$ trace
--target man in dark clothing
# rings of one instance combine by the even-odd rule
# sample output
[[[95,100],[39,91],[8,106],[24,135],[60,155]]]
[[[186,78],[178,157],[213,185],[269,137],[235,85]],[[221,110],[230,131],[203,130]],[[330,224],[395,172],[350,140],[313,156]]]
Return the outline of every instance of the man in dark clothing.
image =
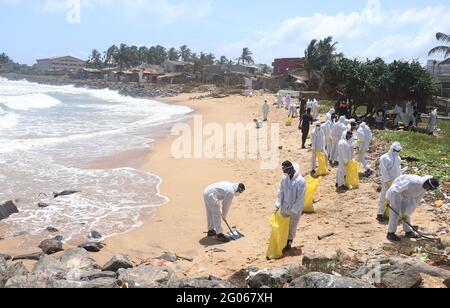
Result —
[[[302,149],[304,149],[306,148],[305,144],[309,134],[311,124],[312,125],[314,121],[314,120],[311,114],[311,108],[308,108],[306,113],[302,115],[301,119],[300,117],[299,130],[303,131],[302,132]]]
[[[304,98],[303,97],[300,101],[300,117],[304,114],[306,110],[307,100]]]

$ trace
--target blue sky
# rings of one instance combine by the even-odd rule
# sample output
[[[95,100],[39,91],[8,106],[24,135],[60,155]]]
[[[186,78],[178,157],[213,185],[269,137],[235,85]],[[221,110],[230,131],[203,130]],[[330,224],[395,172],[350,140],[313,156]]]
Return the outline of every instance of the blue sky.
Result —
[[[2,33],[0,40],[0,52],[5,52],[21,63],[33,64],[37,58],[69,54],[86,59],[93,47],[103,51],[113,44],[160,45],[168,47],[187,44],[195,51],[213,52],[216,56],[225,55],[230,58],[237,58],[243,47],[249,47],[254,53],[254,58],[259,62],[270,64],[274,57],[291,57],[303,55],[307,43],[313,38],[322,38],[331,34],[339,43],[338,49],[349,57],[366,58],[382,57],[389,61],[398,58],[409,60],[418,59],[425,63],[427,56],[427,51],[436,44],[434,35],[437,31],[450,33],[450,2],[446,0],[358,0],[318,0],[314,1],[286,0],[125,0],[0,0],[0,26]],[[80,5],[80,16],[76,9]]]

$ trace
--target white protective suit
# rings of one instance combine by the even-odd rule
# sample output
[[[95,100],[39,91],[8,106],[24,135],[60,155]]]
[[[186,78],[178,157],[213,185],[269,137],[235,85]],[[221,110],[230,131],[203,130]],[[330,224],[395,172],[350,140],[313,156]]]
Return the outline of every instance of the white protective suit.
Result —
[[[394,109],[394,114],[395,112],[396,116],[394,123],[395,126],[398,126],[399,122],[400,122],[404,123],[405,119],[404,118],[404,112],[402,107],[397,104]]]
[[[306,109],[311,109],[312,111],[313,107],[313,103],[312,100],[308,99],[306,106]]]
[[[437,121],[437,109],[434,109],[430,114],[430,121],[427,128],[427,132],[430,134],[433,134],[435,130]]]
[[[400,143],[397,142],[391,145],[390,151],[382,156],[379,161],[380,165],[380,171],[382,178],[382,187],[379,204],[378,215],[384,215],[385,211],[386,192],[389,188],[389,182],[392,182],[396,179],[402,175],[401,162],[401,158],[398,152],[394,151],[401,151],[402,147]]]
[[[332,161],[338,161],[338,147],[339,143],[342,138],[342,134],[348,130],[346,123],[345,125],[346,119],[344,116],[341,116],[338,122],[334,126],[331,133],[332,143],[331,151],[329,154],[331,162]]]
[[[280,211],[283,216],[289,216],[290,218],[289,234],[288,239],[290,240],[294,240],[296,236],[298,226],[303,210],[304,206],[304,202],[306,191],[306,182],[304,178],[300,175],[300,168],[298,164],[293,164],[296,172],[292,179],[286,175],[282,179],[278,196],[277,207]]]
[[[426,191],[423,187],[423,185],[430,177],[422,177],[415,175],[403,175],[396,179],[386,194],[387,199],[389,200],[393,209],[398,213],[406,218],[408,223],[412,225],[411,216],[425,195]],[[391,210],[390,213],[389,226],[388,233],[396,233],[398,225],[399,219],[398,215]],[[406,233],[414,231],[405,222],[403,226]]]
[[[358,161],[361,162],[365,170],[370,170],[370,167],[367,162],[366,158],[366,154],[368,150],[373,137],[373,135],[369,127],[363,122],[357,131],[358,143],[359,152],[358,155]]]
[[[291,97],[289,94],[286,98],[286,102],[285,107],[286,110],[290,110],[291,104]]]
[[[416,123],[414,115],[414,111],[413,106],[411,102],[408,102],[406,105],[406,109],[404,118],[405,122],[405,126],[409,126],[411,122],[413,122],[413,126],[416,126]]]
[[[267,121],[269,112],[270,111],[270,107],[267,101],[268,100],[266,100],[262,108],[263,118],[264,121]]]
[[[277,94],[277,108],[280,109],[282,108],[283,104],[283,99],[281,95],[282,94]]]
[[[313,101],[313,106],[312,111],[313,119],[316,120],[319,118],[320,112],[320,106],[317,100],[315,98]]]
[[[287,116],[291,117],[294,117],[297,112],[297,106],[295,104],[291,103],[289,110],[289,115]]]
[[[222,182],[213,184],[206,188],[204,193],[204,197],[206,208],[207,213],[208,231],[214,230],[218,234],[223,234],[222,223],[222,217],[226,219],[232,204],[233,199],[237,193],[238,188],[239,184],[235,184],[228,182]],[[222,203],[222,209],[221,206],[221,201]]]
[[[311,162],[312,169],[310,170],[315,170],[317,167],[317,151],[322,152],[324,152],[326,156],[327,155],[325,134],[322,128],[322,126],[317,126],[311,134],[312,150],[312,164]],[[327,161],[328,163],[328,158]]]
[[[331,152],[332,146],[332,142],[331,133],[334,126],[335,125],[332,119],[332,115],[336,112],[334,111],[336,110],[332,109],[326,114],[326,121],[322,126],[325,136],[327,153],[329,154]]]
[[[353,158],[353,143],[352,139],[348,140],[346,140],[346,138],[347,132],[345,132],[340,136],[342,137],[338,145],[338,158],[339,164],[337,174],[337,181],[338,187],[344,186],[345,184],[345,180],[347,165]]]

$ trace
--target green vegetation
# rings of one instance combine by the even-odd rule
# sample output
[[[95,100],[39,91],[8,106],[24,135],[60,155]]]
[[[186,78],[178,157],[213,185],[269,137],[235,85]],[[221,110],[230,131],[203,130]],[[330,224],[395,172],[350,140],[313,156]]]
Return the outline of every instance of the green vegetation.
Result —
[[[416,162],[404,162],[413,170],[408,172],[423,175],[431,175],[441,179],[448,178],[450,174],[450,121],[439,120],[438,123],[439,132],[435,136],[431,136],[419,133],[400,131],[395,131],[387,130],[374,132],[376,136],[388,142],[384,151],[388,151],[389,144],[396,141],[400,142],[403,146],[402,157],[411,157],[420,160]],[[426,126],[426,123],[421,124]]]
[[[1,53],[0,56],[0,64],[14,63],[13,62],[13,60],[5,53]]]
[[[429,56],[436,54],[436,53],[440,53],[444,54],[444,59],[443,61],[439,63],[439,65],[450,64],[450,35],[449,35],[442,33],[437,33],[436,35],[436,39],[440,42],[442,42],[446,44],[446,45],[437,46],[431,50],[430,49]]]

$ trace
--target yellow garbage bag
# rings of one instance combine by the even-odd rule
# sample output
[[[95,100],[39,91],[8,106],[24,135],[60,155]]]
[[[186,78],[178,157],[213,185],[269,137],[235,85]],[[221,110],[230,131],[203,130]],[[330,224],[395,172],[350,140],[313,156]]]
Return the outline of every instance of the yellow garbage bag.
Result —
[[[321,151],[317,151],[316,154],[316,155],[318,162],[318,169],[316,174],[319,176],[325,176],[329,174],[328,166],[327,161],[327,157],[325,153]]]
[[[346,179],[346,186],[350,189],[355,189],[359,188],[360,182],[359,176],[359,172],[361,168],[361,163],[360,163],[355,160],[351,160],[348,164],[347,166]]]
[[[303,213],[305,213],[310,214],[315,212],[313,204],[314,202],[314,196],[322,180],[322,178],[320,177],[316,179],[309,175],[306,179],[306,193],[305,197]]]
[[[286,126],[292,126],[293,121],[293,117],[289,117],[286,123]]]
[[[279,259],[283,257],[283,250],[285,247],[288,240],[289,231],[290,217],[284,218],[279,211],[272,215],[270,222],[272,230],[267,253],[267,258],[271,260],[275,259]]]

